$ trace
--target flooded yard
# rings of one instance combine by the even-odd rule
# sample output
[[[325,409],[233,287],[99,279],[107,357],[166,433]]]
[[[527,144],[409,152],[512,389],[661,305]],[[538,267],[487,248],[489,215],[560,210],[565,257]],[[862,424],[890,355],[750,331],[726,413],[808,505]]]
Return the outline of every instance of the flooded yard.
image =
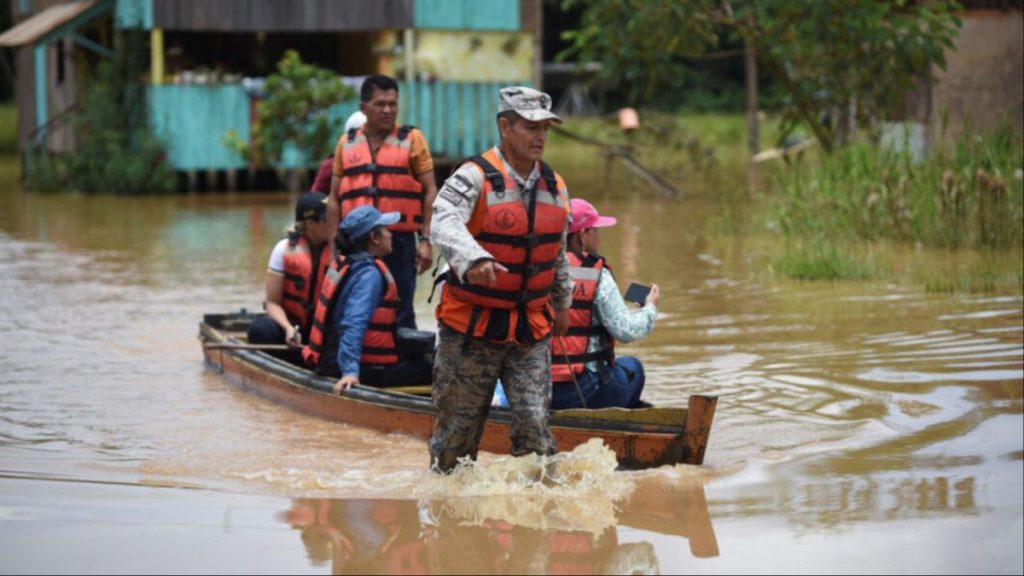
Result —
[[[602,245],[622,288],[631,281],[657,282],[663,293],[653,336],[617,350],[643,359],[649,375],[644,397],[653,403],[684,406],[689,393],[718,395],[718,408],[704,467],[679,466],[632,472],[609,470],[607,450],[580,454],[580,482],[561,487],[520,486],[499,480],[516,462],[501,455],[485,455],[473,478],[451,479],[430,475],[425,442],[309,418],[240,391],[204,368],[196,327],[203,313],[260,308],[267,255],[289,220],[295,198],[285,193],[192,194],[139,198],[25,193],[9,160],[0,173],[0,366],[0,572],[521,573],[1021,573],[1024,569],[1024,305],[1021,294],[931,294],[914,287],[871,282],[805,283],[763,276],[751,260],[770,248],[750,240],[707,236],[705,224],[722,210],[716,195],[697,188],[676,201],[646,191],[593,193],[566,174],[571,190],[620,222],[602,233]],[[422,277],[415,304],[421,329],[435,326],[426,277]]]

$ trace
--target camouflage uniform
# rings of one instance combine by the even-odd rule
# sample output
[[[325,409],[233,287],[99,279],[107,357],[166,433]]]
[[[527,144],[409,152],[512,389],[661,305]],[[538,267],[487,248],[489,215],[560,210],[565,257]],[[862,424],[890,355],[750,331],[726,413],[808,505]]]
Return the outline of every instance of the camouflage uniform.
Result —
[[[437,412],[437,421],[429,446],[432,461],[441,471],[450,471],[456,464],[458,458],[469,454],[475,460],[498,377],[502,382],[512,410],[511,455],[518,456],[533,452],[548,455],[556,453],[556,446],[549,429],[548,409],[551,399],[550,356],[550,335],[533,345],[523,346],[514,343],[496,344],[473,338],[463,352],[465,336],[443,325],[440,329],[440,341],[434,368],[433,402]]]
[[[434,371],[433,400],[437,418],[429,445],[432,465],[443,471],[450,471],[462,456],[476,457],[497,379],[501,379],[512,410],[512,454],[517,456],[532,452],[548,455],[556,453],[556,445],[550,432],[548,410],[551,397],[550,354],[550,335],[533,344],[524,345],[513,342],[499,344],[466,337],[442,324]],[[464,280],[466,271],[479,260],[493,258],[473,237],[466,228],[484,184],[483,174],[473,165],[468,163],[461,166],[443,185],[435,200],[431,226],[432,244],[438,247],[454,273]],[[556,258],[550,304],[557,310],[568,310],[572,300],[572,283],[569,264],[565,257],[566,232],[563,231],[561,247]],[[498,154],[521,191],[534,187],[541,176],[536,164],[525,179],[511,168],[498,148]],[[530,88],[522,92],[531,95],[540,94]],[[549,110],[550,98],[541,105]]]

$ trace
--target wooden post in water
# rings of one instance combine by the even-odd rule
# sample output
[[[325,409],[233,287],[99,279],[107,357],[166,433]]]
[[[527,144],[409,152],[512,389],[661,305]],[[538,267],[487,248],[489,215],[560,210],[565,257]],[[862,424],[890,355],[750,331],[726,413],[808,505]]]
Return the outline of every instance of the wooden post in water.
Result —
[[[717,402],[717,396],[690,395],[688,403],[688,411],[684,431],[684,452],[682,462],[697,465],[702,464],[709,437],[710,431]]]

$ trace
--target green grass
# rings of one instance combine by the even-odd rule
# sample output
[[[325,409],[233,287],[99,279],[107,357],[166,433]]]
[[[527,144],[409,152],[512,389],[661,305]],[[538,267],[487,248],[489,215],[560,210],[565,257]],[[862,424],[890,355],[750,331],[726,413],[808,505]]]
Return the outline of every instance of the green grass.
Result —
[[[985,251],[981,253],[973,253],[969,251],[951,251],[943,256],[935,255],[915,258],[909,268],[909,274],[913,282],[924,287],[926,291],[936,293],[988,293],[1009,291],[1020,292],[1024,287],[1024,259],[1019,249],[1000,252]]]
[[[1020,137],[1006,127],[987,135],[970,134],[949,148],[916,163],[909,156],[866,143],[853,144],[817,161],[806,162],[780,172],[771,192],[755,209],[783,241],[784,253],[774,261],[774,267],[785,275],[800,278],[856,278],[905,279],[937,292],[1022,291],[1021,251],[1024,244],[1024,151]],[[863,259],[880,242],[933,251],[942,250],[971,254],[970,263],[951,267],[919,263],[907,270],[886,264],[884,255]]]
[[[890,151],[868,144],[855,144],[835,153],[817,165],[787,172],[778,180],[779,201],[776,209],[779,226],[788,237],[809,238],[824,235],[834,239],[846,237],[869,241],[884,239],[941,248],[980,248],[1007,249],[1024,243],[1024,179],[1021,174],[1024,151],[1019,138],[1007,127],[990,136],[966,136],[949,152],[941,152],[919,163],[913,162],[907,154]]]
[[[878,278],[888,273],[889,267],[868,247],[857,247],[825,241],[823,242],[801,243],[796,246],[788,246],[783,255],[776,260],[773,265],[774,269],[787,277],[805,280],[858,280]]]

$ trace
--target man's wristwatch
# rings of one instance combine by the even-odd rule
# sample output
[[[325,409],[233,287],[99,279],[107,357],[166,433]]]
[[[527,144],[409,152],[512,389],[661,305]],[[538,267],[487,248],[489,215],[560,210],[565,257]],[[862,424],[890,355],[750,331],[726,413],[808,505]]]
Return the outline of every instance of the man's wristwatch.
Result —
[[[428,234],[423,234],[423,232],[419,233],[419,241],[422,242],[426,242],[430,245],[430,238]]]

